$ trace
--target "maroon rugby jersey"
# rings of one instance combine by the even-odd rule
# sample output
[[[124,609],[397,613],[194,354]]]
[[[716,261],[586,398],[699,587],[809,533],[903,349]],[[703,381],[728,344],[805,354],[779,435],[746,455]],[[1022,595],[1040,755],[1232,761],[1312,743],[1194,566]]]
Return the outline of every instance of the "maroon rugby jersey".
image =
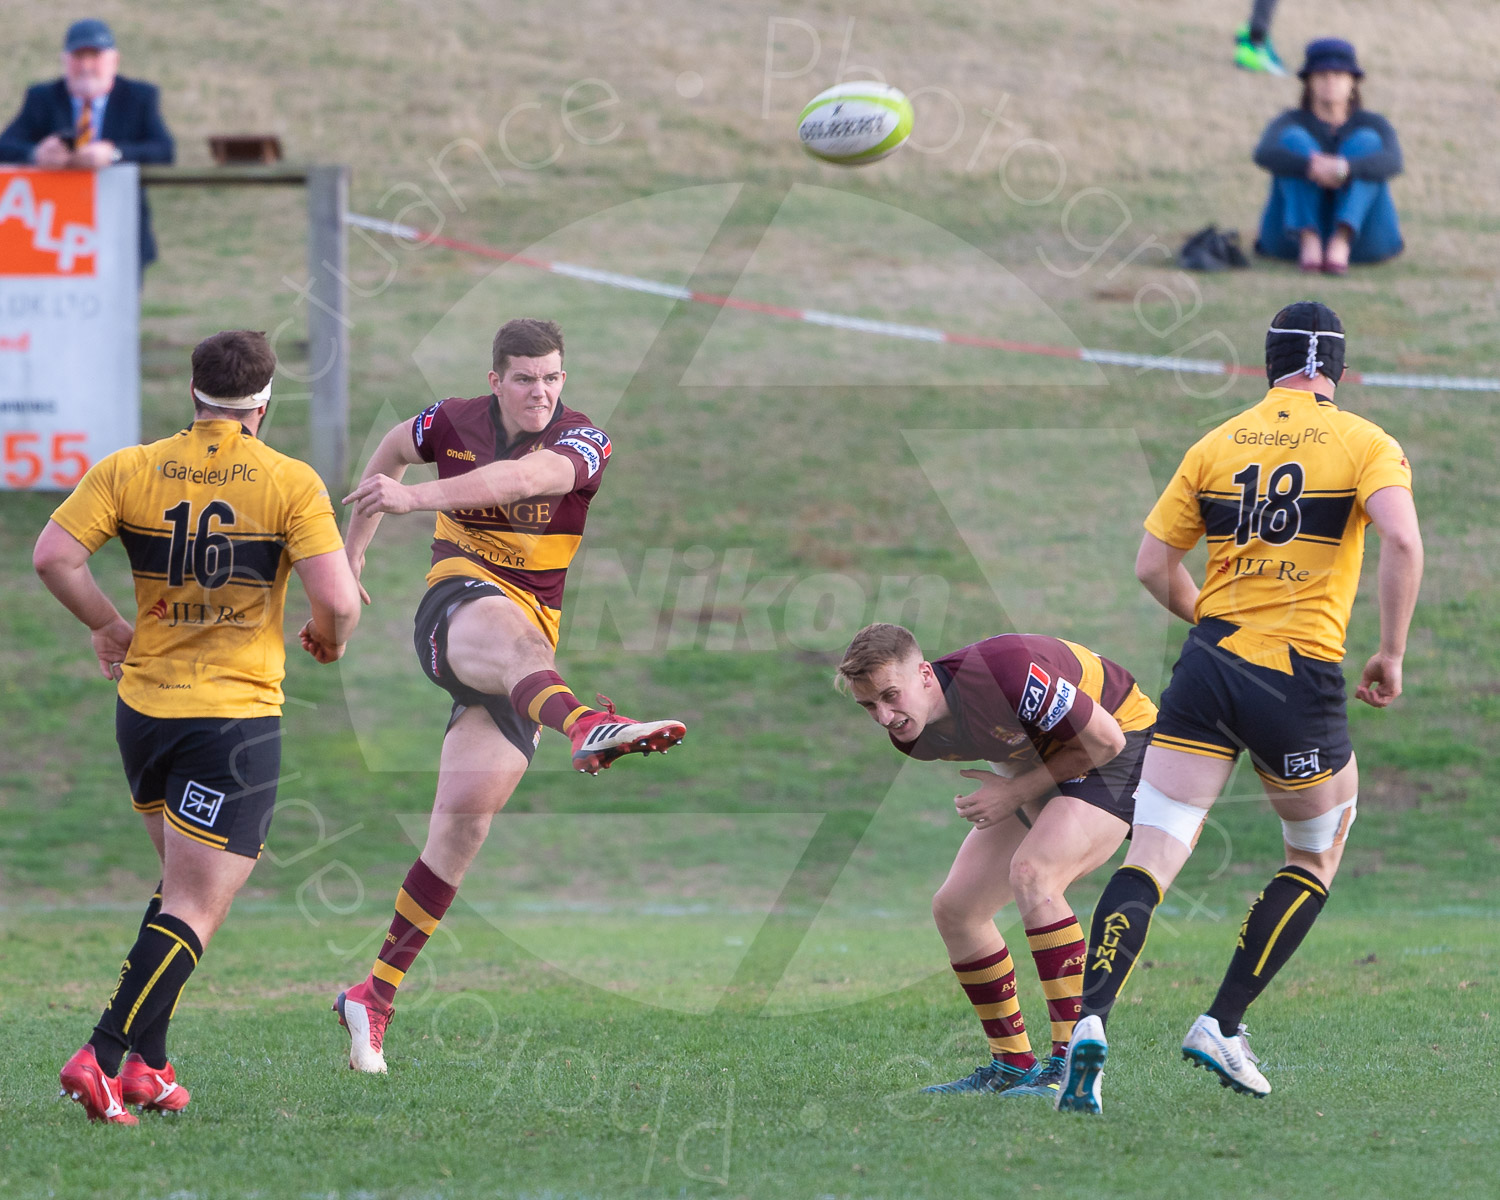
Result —
[[[457,575],[497,582],[530,609],[551,640],[556,643],[566,570],[578,548],[585,525],[588,507],[600,484],[611,450],[610,438],[585,415],[559,403],[545,430],[507,443],[495,396],[486,395],[468,399],[450,398],[428,407],[414,419],[410,433],[420,458],[437,465],[440,478],[451,478],[498,460],[513,460],[540,449],[555,451],[574,463],[574,488],[564,495],[527,498],[508,505],[437,513],[428,584]]]
[[[1028,765],[1047,760],[1084,728],[1098,703],[1114,716],[1124,731],[1150,728],[1157,712],[1126,669],[1078,644],[1044,635],[1004,634],[970,645],[932,662],[952,719],[924,730],[912,744],[890,739],[900,751],[920,760],[982,761]]]

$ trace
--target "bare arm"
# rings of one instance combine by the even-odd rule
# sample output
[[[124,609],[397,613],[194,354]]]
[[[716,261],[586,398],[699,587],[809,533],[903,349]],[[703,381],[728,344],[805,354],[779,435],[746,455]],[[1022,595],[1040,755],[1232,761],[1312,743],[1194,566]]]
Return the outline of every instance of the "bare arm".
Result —
[[[90,551],[57,523],[49,520],[38,539],[33,554],[34,569],[48,590],[76,617],[92,631],[93,648],[104,676],[112,680],[120,678],[133,636],[133,628],[98,586],[88,565]]]
[[[412,441],[410,422],[403,421],[387,432],[369,460],[357,488],[343,503],[350,504],[377,477],[383,477],[388,484],[399,485],[407,467],[422,461]],[[374,536],[383,512],[396,510],[378,507],[367,508],[356,504],[345,534],[345,551],[357,581],[362,571],[365,553]]]
[[[1190,624],[1196,623],[1194,614],[1199,590],[1183,563],[1186,551],[1172,546],[1147,532],[1143,537],[1136,563],[1136,575],[1154,599],[1174,615]]]
[[[402,513],[419,510],[450,511],[503,505],[531,497],[565,494],[574,488],[576,477],[573,461],[552,450],[540,450],[518,459],[493,462],[461,475],[405,486],[396,480],[382,479],[368,471],[358,488],[344,502],[353,505],[356,517],[384,512]]]
[[[1113,760],[1126,746],[1125,736],[1115,718],[1100,705],[1095,705],[1089,720],[1077,736],[1063,743],[1061,749],[1046,762],[1009,780],[984,769],[966,769],[960,772],[963,777],[980,782],[980,787],[972,794],[956,798],[955,805],[960,815],[972,822],[981,817],[991,824],[1007,817],[1028,802],[1050,795],[1058,784],[1080,776]]]
[[[344,551],[337,550],[299,560],[294,566],[311,603],[312,615],[299,634],[303,647],[320,663],[331,663],[342,656],[348,640],[358,623],[360,612],[361,591]]]
[[[1402,662],[1422,576],[1424,551],[1412,492],[1398,485],[1376,490],[1365,505],[1381,539],[1378,573],[1378,590],[1381,630],[1379,651],[1366,663],[1355,697],[1376,708],[1387,707],[1402,691]]]

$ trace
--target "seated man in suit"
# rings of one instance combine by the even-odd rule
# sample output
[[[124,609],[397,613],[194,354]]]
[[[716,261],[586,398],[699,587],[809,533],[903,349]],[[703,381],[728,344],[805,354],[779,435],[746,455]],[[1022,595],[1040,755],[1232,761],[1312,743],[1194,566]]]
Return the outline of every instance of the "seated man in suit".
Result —
[[[68,29],[63,45],[63,78],[29,87],[22,108],[0,136],[0,163],[29,163],[48,168],[100,169],[121,161],[170,164],[174,157],[174,142],[160,115],[158,89],[152,84],[117,76],[119,53],[111,30],[103,21],[88,19],[76,22]],[[142,189],[140,231],[142,268],[154,261],[158,254]]]

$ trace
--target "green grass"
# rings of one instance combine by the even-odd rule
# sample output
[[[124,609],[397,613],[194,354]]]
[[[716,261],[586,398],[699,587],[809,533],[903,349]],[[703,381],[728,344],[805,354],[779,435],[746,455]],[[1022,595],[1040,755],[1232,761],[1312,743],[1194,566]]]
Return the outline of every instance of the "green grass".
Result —
[[[778,1018],[746,1016],[730,992],[710,1014],[688,1014],[601,992],[566,975],[582,955],[579,920],[548,921],[542,959],[517,948],[534,917],[490,924],[460,903],[431,952],[433,983],[415,979],[388,1037],[389,1076],[354,1076],[342,1066],[344,1039],[326,1003],[360,969],[301,914],[276,906],[241,912],[224,932],[174,1027],[176,1067],[195,1098],[183,1117],[146,1119],[139,1131],[89,1128],[46,1085],[93,1011],[91,994],[122,951],[123,915],[110,933],[79,913],[33,914],[1,940],[9,980],[0,1057],[6,1115],[0,1187],[8,1197],[107,1194],[119,1197],[322,1196],[936,1196],[990,1194],[1055,1197],[1423,1194],[1487,1189],[1496,1152],[1493,1006],[1498,965],[1487,922],[1471,918],[1371,921],[1331,912],[1255,1014],[1256,1044],[1275,1089],[1265,1102],[1235,1096],[1179,1061],[1175,1046],[1217,978],[1226,930],[1197,924],[1153,935],[1151,964],[1113,1020],[1105,1120],[1058,1117],[1044,1101],[921,1096],[918,1086],[969,1071],[981,1044],[945,973],[855,1005]],[[891,923],[838,968],[878,984],[883,944],[930,951],[934,935],[913,925]],[[596,963],[595,981],[641,965],[625,925],[612,962]],[[674,917],[684,937],[709,940],[731,926],[720,917]],[[1039,1014],[1037,986],[1022,973],[1023,1005]],[[690,968],[672,984],[683,991],[705,982]]]
[[[913,1088],[971,1070],[980,1048],[925,910],[961,835],[952,767],[904,763],[828,680],[839,647],[868,618],[911,620],[931,654],[1009,628],[1065,634],[1120,660],[1157,693],[1184,631],[1152,607],[1130,573],[1141,516],[1189,442],[1258,393],[1256,384],[1096,369],[806,328],[356,236],[351,241],[351,444],[361,458],[392,423],[441,395],[479,391],[494,325],[520,312],[555,316],[568,331],[568,400],[609,428],[616,450],[570,583],[560,664],[581,695],[605,690],[629,713],[683,717],[693,730],[681,752],[580,780],[551,733],[400,1004],[387,1080],[351,1077],[326,1003],[364,970],[424,830],[446,705],[411,662],[410,629],[431,522],[389,520],[366,566],[375,603],[338,668],[289,662],[285,785],[267,853],[189,990],[172,1043],[194,1106],[136,1132],[88,1129],[50,1085],[96,1015],[157,870],[127,801],[113,741],[113,690],[96,676],[84,636],[30,574],[29,549],[56,498],[0,495],[0,1100],[0,1194],[127,1197],[798,1196],[1348,1196],[1485,1192],[1500,1168],[1492,1123],[1499,762],[1487,749],[1500,712],[1500,497],[1491,480],[1500,419],[1494,396],[1341,388],[1339,400],[1399,436],[1415,469],[1429,563],[1397,708],[1350,713],[1362,773],[1360,817],[1326,915],[1250,1017],[1276,1091],[1262,1104],[1230,1097],[1174,1059],[1176,1040],[1213,992],[1245,905],[1280,861],[1279,830],[1246,771],[1237,776],[1161,917],[1116,1021],[1105,1120],[1061,1122],[1037,1105],[921,1101]],[[1497,170],[1482,124],[1451,119],[1493,104],[1494,24],[1481,0],[1361,8],[1369,100],[1398,123],[1410,170],[1396,186],[1410,251],[1388,267],[1312,284],[1281,265],[1188,281],[1140,246],[1172,245],[1208,220],[1249,228],[1264,186],[1247,146],[1292,93],[1229,69],[1223,16],[1188,0],[1060,6],[1024,0],[987,12],[927,3],[914,40],[909,5],[862,6],[849,55],[909,87],[948,87],[966,118],[953,150],[844,173],[807,162],[788,132],[803,100],[831,81],[848,17],[832,8],[758,12],[630,1],[508,11],[504,36],[475,38],[472,4],[370,5],[356,17],[327,2],[236,11],[167,0],[151,16],[106,3],[133,73],[161,81],[184,162],[202,162],[205,133],[278,128],[296,159],[353,161],[355,209],[532,254],[728,293],[1006,337],[1255,362],[1269,313],[1312,288],[1344,315],[1356,368],[1494,376],[1500,353],[1493,275]],[[164,190],[152,198],[164,253],[143,290],[143,433],[158,438],[181,426],[189,348],[219,327],[280,329],[284,374],[265,436],[282,450],[306,450],[305,315],[290,286],[304,271],[302,199],[292,192]],[[504,114],[533,100],[516,155],[545,154],[569,85],[606,78],[623,100],[578,122],[588,137],[546,171],[513,167],[496,141]],[[771,117],[759,117],[767,19],[805,18],[823,39],[815,72],[771,87]],[[1056,145],[1068,177],[1054,202],[1018,204],[998,174],[1008,147],[1026,136]],[[12,79],[55,69],[56,16],[29,5],[7,40]],[[1350,671],[1375,648],[1377,618],[1368,569],[1350,633]],[[1050,157],[1017,155],[1004,181],[1023,197],[1051,188]],[[130,593],[123,555],[111,545],[94,567],[121,605]],[[1294,6],[1277,17],[1282,48],[1327,31]],[[1040,1028],[1041,1003],[1023,962],[1022,1000]],[[706,84],[691,103],[673,85],[689,68]],[[1073,889],[1085,912],[1104,874]]]

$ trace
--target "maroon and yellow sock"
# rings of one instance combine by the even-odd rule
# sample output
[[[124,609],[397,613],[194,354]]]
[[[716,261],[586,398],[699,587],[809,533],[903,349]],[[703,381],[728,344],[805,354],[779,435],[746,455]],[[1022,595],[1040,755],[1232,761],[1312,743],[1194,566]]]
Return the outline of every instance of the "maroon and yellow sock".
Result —
[[[510,695],[511,704],[519,715],[567,735],[578,718],[594,710],[578,701],[560,675],[553,671],[539,671],[525,677],[512,688]]]
[[[1065,1056],[1076,1023],[1079,1018],[1087,947],[1077,916],[1071,916],[1049,925],[1026,930],[1029,946],[1034,958],[1049,1011],[1053,1057]]]
[[[1009,951],[1003,943],[998,951],[972,962],[951,964],[959,982],[979,1017],[994,1058],[1024,1071],[1035,1063],[1016,993],[1016,980],[1013,961]]]
[[[406,973],[439,924],[456,895],[457,888],[438,877],[419,856],[409,871],[397,896],[394,917],[369,979],[371,989],[382,1003],[390,1006]]]

